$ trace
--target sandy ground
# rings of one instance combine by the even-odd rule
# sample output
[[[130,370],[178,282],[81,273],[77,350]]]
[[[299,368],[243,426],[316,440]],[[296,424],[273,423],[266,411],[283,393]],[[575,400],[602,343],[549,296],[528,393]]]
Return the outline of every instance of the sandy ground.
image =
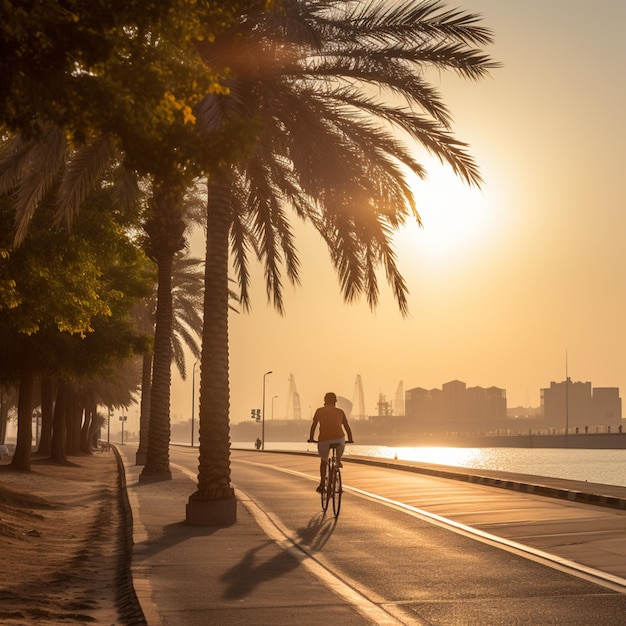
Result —
[[[130,535],[131,521],[123,483],[115,455],[113,451],[70,458],[67,464],[61,465],[33,457],[32,472],[15,472],[4,461],[0,468],[0,623],[4,626],[42,624],[109,624],[113,625],[146,624],[133,589],[129,571],[132,540]]]

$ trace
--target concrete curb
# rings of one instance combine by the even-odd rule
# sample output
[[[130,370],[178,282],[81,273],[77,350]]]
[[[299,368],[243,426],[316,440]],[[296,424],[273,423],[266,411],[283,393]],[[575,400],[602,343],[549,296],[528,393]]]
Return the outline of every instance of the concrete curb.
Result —
[[[135,626],[144,626],[148,623],[136,591],[132,574],[133,534],[134,523],[132,509],[129,498],[126,472],[124,462],[118,449],[115,445],[111,443],[111,449],[115,456],[118,468],[118,500],[122,517],[120,527],[120,542],[123,546],[123,556],[118,563],[116,576],[117,582],[117,602],[121,620],[123,624]]]

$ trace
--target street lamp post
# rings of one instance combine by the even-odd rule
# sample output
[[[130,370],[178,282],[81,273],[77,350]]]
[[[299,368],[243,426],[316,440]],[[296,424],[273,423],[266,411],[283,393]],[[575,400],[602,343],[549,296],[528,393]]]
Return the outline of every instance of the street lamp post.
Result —
[[[122,415],[118,418],[121,422],[121,444],[124,445],[124,425],[127,419],[127,415]]]
[[[192,375],[192,388],[191,411],[191,447],[194,447],[194,424],[195,402],[195,375],[196,367],[198,364],[198,360],[196,360],[193,366]]]
[[[265,406],[265,402],[266,380],[266,376],[273,373],[269,371],[264,374],[263,379],[263,386],[262,409],[262,426],[261,449],[264,450],[265,437],[264,434],[264,428]]]
[[[278,396],[276,395],[272,397],[271,409],[271,418],[273,422],[274,416],[274,401]]]
[[[41,415],[41,411],[37,408],[33,413],[33,415],[35,419],[35,445],[38,445],[40,440],[40,433]]]
[[[566,349],[565,362],[565,371],[566,375],[565,388],[565,435],[568,436],[569,424],[569,383],[568,366],[567,351]]]

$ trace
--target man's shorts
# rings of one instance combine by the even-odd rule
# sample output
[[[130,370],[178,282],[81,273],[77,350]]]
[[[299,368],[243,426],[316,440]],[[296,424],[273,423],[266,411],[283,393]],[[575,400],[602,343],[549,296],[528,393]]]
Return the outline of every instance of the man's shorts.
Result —
[[[331,444],[340,444],[342,451],[342,453],[345,448],[345,437],[340,438],[331,440],[323,441],[318,441],[318,452],[320,457],[323,461],[327,461],[329,456]]]

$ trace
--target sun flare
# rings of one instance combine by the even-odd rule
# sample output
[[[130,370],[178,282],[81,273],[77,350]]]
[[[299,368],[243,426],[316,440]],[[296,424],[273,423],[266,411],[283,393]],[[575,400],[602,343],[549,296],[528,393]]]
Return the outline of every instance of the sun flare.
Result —
[[[433,161],[428,167],[428,179],[422,180],[415,178],[412,184],[418,210],[423,224],[422,229],[414,222],[409,223],[399,231],[397,242],[399,251],[404,251],[420,258],[426,257],[429,262],[449,263],[468,253],[468,249],[477,246],[488,237],[493,225],[490,197],[487,188],[481,189],[467,184],[454,174],[450,168]]]

